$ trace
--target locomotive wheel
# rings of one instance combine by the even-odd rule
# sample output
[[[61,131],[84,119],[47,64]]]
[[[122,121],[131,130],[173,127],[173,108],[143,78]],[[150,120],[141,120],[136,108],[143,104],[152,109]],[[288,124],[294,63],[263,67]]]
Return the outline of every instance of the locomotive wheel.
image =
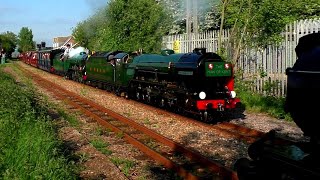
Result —
[[[208,120],[208,113],[206,110],[205,112],[201,112],[200,114],[201,118],[201,121],[207,122]]]
[[[73,80],[77,82],[82,83],[82,78],[81,74],[77,71],[72,71],[71,78]]]
[[[65,79],[73,80],[72,79],[72,72],[70,71],[66,72],[64,75]]]

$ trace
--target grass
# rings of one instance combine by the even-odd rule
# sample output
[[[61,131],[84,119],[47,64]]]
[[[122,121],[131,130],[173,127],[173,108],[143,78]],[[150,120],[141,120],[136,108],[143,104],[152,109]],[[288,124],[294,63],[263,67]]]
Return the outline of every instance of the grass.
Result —
[[[70,123],[70,125],[77,128],[78,127],[80,127],[81,123],[79,122],[75,116],[73,116],[70,114],[66,112],[62,109],[58,107],[56,107],[57,110],[59,115],[64,118],[64,119]]]
[[[94,135],[98,135],[97,136],[106,134],[107,136],[108,132],[105,130],[104,129],[104,128],[100,126],[99,125],[96,129],[95,127]]]
[[[116,137],[120,139],[122,139],[124,136],[124,132],[121,131],[121,132],[116,133]]]
[[[160,146],[151,138],[147,138],[149,139],[145,139],[145,141],[146,145],[152,149],[155,149]]]
[[[116,157],[112,157],[111,159],[112,163],[119,167],[128,178],[130,169],[134,167],[135,166],[135,162],[130,160],[120,158]]]
[[[77,154],[80,164],[81,163],[86,162],[89,158],[90,160],[90,155],[89,154],[82,152],[84,153],[81,153]]]
[[[109,146],[109,144],[104,142],[104,141],[99,139],[94,139],[96,140],[92,140],[90,143],[96,148],[99,149],[104,148],[108,146]]]
[[[82,96],[86,96],[88,93],[88,88],[84,87],[82,87],[80,91],[80,93]]]
[[[144,118],[143,122],[144,120],[144,124],[150,125],[151,123],[149,119],[150,118]]]
[[[263,95],[256,93],[252,92],[246,82],[242,82],[241,84],[239,83],[236,84],[237,90],[236,88],[237,95],[240,99],[246,110],[250,112],[259,113],[265,113],[273,117],[280,119],[284,119],[288,121],[292,121],[291,115],[284,111],[285,99],[284,97],[277,97],[269,95]]]
[[[123,114],[128,117],[132,116],[132,113],[130,112],[124,112]]]
[[[28,85],[26,86],[21,86],[16,83],[14,79],[5,73],[0,68],[0,155],[0,179],[76,179],[76,173],[73,166],[66,157],[63,156],[62,142],[57,139],[57,135],[55,133],[55,127],[48,117],[46,113],[48,109],[37,102],[37,98],[32,87]]]
[[[112,153],[112,151],[106,148],[110,145],[109,144],[100,139],[93,139],[95,140],[91,140],[90,143],[99,151],[105,155],[111,155]]]

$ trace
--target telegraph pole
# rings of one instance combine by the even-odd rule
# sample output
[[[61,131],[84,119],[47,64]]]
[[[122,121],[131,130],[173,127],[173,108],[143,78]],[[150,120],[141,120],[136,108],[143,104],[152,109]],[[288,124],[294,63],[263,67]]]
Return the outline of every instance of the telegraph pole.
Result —
[[[187,34],[196,33],[198,32],[198,0],[185,0],[186,4],[186,32]]]
[[[191,6],[192,0],[185,0],[186,2],[186,32],[189,36],[191,33],[191,23],[192,25],[191,17],[192,19],[191,12]]]
[[[193,7],[192,5],[193,9],[193,18],[192,16],[193,22],[193,33],[197,34],[198,32],[198,0],[193,0]]]

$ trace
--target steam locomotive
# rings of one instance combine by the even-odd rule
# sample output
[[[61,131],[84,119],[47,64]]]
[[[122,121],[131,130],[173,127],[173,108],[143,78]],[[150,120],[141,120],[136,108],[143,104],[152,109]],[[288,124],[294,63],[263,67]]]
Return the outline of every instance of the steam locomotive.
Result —
[[[70,79],[81,82],[113,92],[121,96],[182,113],[195,114],[204,121],[210,121],[215,113],[226,113],[237,108],[240,104],[240,99],[236,98],[236,94],[234,90],[234,78],[233,67],[231,63],[224,62],[220,56],[215,53],[207,52],[205,48],[197,48],[192,52],[175,54],[173,50],[164,50],[159,54],[142,54],[138,52],[130,53],[119,51],[103,51],[97,52],[88,57],[83,48],[78,50],[78,52],[65,61],[61,61],[59,57],[64,51],[55,50],[32,52],[28,52],[36,55],[32,65],[50,72],[64,75]],[[26,63],[31,62],[28,58],[24,58]]]
[[[286,72],[287,78],[287,90],[285,110],[290,113],[294,121],[301,129],[310,140],[306,142],[298,142],[284,141],[277,138],[275,131],[270,131],[267,135],[251,145],[247,151],[251,159],[243,158],[238,160],[235,164],[236,169],[240,180],[255,179],[279,179],[283,180],[320,179],[320,134],[319,127],[320,123],[318,116],[319,107],[317,103],[320,99],[317,93],[320,89],[320,33],[313,33],[300,38],[295,50],[297,55],[297,60],[293,67],[287,68]]]

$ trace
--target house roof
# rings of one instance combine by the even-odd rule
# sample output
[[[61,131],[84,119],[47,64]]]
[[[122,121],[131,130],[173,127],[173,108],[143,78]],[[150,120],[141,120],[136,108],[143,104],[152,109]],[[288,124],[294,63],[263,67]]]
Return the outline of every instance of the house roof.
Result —
[[[56,48],[64,47],[68,44],[72,44],[72,47],[76,47],[78,43],[76,43],[73,36],[66,36],[64,37],[57,37],[53,38],[53,42],[56,43],[58,43],[60,47],[58,47]]]
[[[56,37],[53,39],[54,43],[64,43],[65,42],[73,36],[67,36],[65,37]]]

